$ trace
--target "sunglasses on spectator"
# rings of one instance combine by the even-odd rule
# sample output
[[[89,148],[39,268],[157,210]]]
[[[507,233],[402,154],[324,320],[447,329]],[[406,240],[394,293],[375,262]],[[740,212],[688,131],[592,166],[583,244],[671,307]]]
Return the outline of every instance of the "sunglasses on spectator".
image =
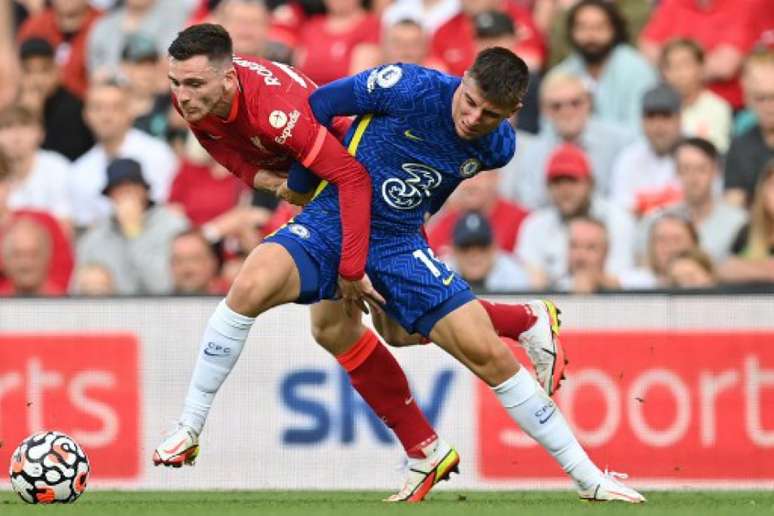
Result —
[[[567,107],[574,109],[580,108],[584,103],[584,99],[581,97],[576,97],[576,98],[564,101],[549,101],[546,103],[548,110],[553,112],[557,112]]]

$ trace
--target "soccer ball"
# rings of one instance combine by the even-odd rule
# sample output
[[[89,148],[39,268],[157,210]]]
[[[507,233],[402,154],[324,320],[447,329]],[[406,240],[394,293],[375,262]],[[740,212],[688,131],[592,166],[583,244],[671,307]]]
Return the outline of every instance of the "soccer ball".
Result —
[[[81,447],[70,437],[56,431],[35,433],[25,439],[12,454],[10,466],[10,478],[13,489],[24,501],[31,504],[68,503],[74,502],[85,490],[90,469],[88,459]]]

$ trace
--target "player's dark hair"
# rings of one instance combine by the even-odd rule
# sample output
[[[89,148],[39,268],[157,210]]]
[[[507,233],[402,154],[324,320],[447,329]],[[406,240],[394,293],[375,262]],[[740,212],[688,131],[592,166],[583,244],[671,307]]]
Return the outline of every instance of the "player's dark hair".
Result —
[[[498,106],[515,108],[521,101],[526,92],[529,81],[529,70],[524,61],[510,50],[502,47],[493,47],[482,51],[478,54],[472,66],[468,71],[470,76],[476,81],[478,87],[486,100]]]
[[[681,140],[675,145],[674,151],[675,155],[679,149],[683,147],[691,147],[695,148],[701,152],[714,163],[718,162],[720,156],[717,149],[713,143],[703,138],[697,137],[688,137]]]
[[[664,45],[659,58],[659,63],[661,67],[664,67],[669,56],[674,50],[681,49],[686,49],[691,53],[698,63],[703,64],[705,59],[705,54],[701,45],[693,39],[687,38],[675,38],[670,40]]]
[[[572,33],[576,22],[577,16],[581,9],[588,7],[595,7],[601,10],[606,16],[613,29],[614,34],[613,39],[613,46],[629,42],[629,34],[626,21],[615,2],[607,0],[581,0],[572,7],[569,11],[566,20],[566,33],[572,45],[576,46],[572,37]]]
[[[217,62],[231,61],[233,51],[233,46],[231,38],[225,28],[217,24],[204,23],[191,26],[179,33],[177,37],[170,45],[168,51],[170,56],[179,61],[184,61],[196,56],[203,55],[207,56],[210,61]]]

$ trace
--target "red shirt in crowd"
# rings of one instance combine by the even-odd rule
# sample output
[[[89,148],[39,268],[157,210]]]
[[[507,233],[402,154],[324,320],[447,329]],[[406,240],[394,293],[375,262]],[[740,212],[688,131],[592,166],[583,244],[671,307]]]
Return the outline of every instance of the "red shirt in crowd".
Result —
[[[529,212],[517,204],[500,198],[496,202],[487,218],[493,230],[495,242],[499,248],[509,253],[513,252],[521,224]],[[461,214],[458,210],[450,210],[439,216],[437,220],[429,226],[428,235],[428,240],[431,247],[437,254],[442,255],[448,254],[453,243],[452,238],[454,227]]]
[[[60,70],[60,75],[63,86],[79,97],[83,97],[88,86],[88,75],[86,63],[87,51],[87,42],[91,27],[101,14],[101,12],[89,6],[86,18],[78,32],[71,34],[62,33],[57,23],[53,8],[48,8],[25,21],[17,35],[17,42],[21,42],[32,37],[45,38],[55,50],[55,58]]]
[[[707,53],[722,45],[730,45],[743,54],[748,53],[762,32],[755,21],[756,0],[714,0],[706,7],[701,6],[696,0],[663,0],[654,10],[652,16],[643,30],[641,37],[645,41],[661,45],[674,38],[683,37],[696,40]],[[738,76],[730,80],[716,81],[707,84],[713,91],[727,100],[733,107],[738,108],[744,104]],[[767,9],[772,9],[770,1]]]
[[[58,221],[46,212],[31,210],[18,210],[11,213],[11,222],[23,218],[32,220],[42,226],[46,231],[51,239],[52,251],[47,279],[40,294],[45,295],[62,295],[66,293],[74,266],[74,259],[72,247],[69,240],[65,235]],[[2,273],[2,263],[0,263],[0,295],[11,295],[15,293],[10,281]],[[0,241],[4,233],[3,228],[0,227]]]
[[[342,225],[342,249],[339,274],[349,280],[359,279],[364,273],[370,233],[371,187],[370,177],[364,167],[349,154],[336,137],[316,120],[307,99],[315,87],[309,78],[287,66],[263,59],[235,56],[233,60],[239,86],[229,116],[225,120],[213,115],[191,125],[192,132],[213,158],[251,187],[259,169],[281,174],[286,173],[293,161],[297,161],[323,179],[338,186]],[[173,98],[175,106],[178,110],[177,100]]]
[[[233,175],[229,174],[219,177],[214,176],[211,171],[212,165],[200,165],[187,161],[183,161],[179,170],[172,183],[168,201],[173,204],[180,204],[183,208],[188,219],[195,225],[199,226],[228,211],[237,204],[240,194],[246,188]]]
[[[299,59],[297,65],[302,71],[318,84],[322,85],[350,75],[350,67],[353,51],[357,45],[364,43],[379,45],[380,24],[378,18],[368,13],[350,31],[333,33],[327,26],[327,20],[325,15],[312,17],[302,26],[298,42]]]
[[[431,52],[433,56],[443,62],[451,75],[461,76],[473,64],[476,54],[475,33],[471,17],[461,12],[441,26],[434,34],[431,45]],[[500,9],[511,17],[515,24],[518,42],[513,50],[522,57],[531,57],[537,62],[544,63],[547,53],[547,47],[541,33],[534,23],[530,12],[511,0],[503,0]]]

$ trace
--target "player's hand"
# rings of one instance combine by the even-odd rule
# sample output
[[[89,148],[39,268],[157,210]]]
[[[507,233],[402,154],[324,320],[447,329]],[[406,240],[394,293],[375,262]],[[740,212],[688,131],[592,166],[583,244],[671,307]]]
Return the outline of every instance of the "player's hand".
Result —
[[[309,203],[314,196],[314,190],[306,193],[300,193],[290,189],[287,185],[287,181],[284,181],[279,187],[277,191],[277,196],[294,205],[302,207]]]
[[[369,314],[369,306],[376,312],[381,311],[383,306],[386,302],[382,295],[375,289],[367,275],[364,275],[360,280],[352,281],[339,277],[339,290],[346,314],[351,317],[354,308],[361,310],[364,314]]]

